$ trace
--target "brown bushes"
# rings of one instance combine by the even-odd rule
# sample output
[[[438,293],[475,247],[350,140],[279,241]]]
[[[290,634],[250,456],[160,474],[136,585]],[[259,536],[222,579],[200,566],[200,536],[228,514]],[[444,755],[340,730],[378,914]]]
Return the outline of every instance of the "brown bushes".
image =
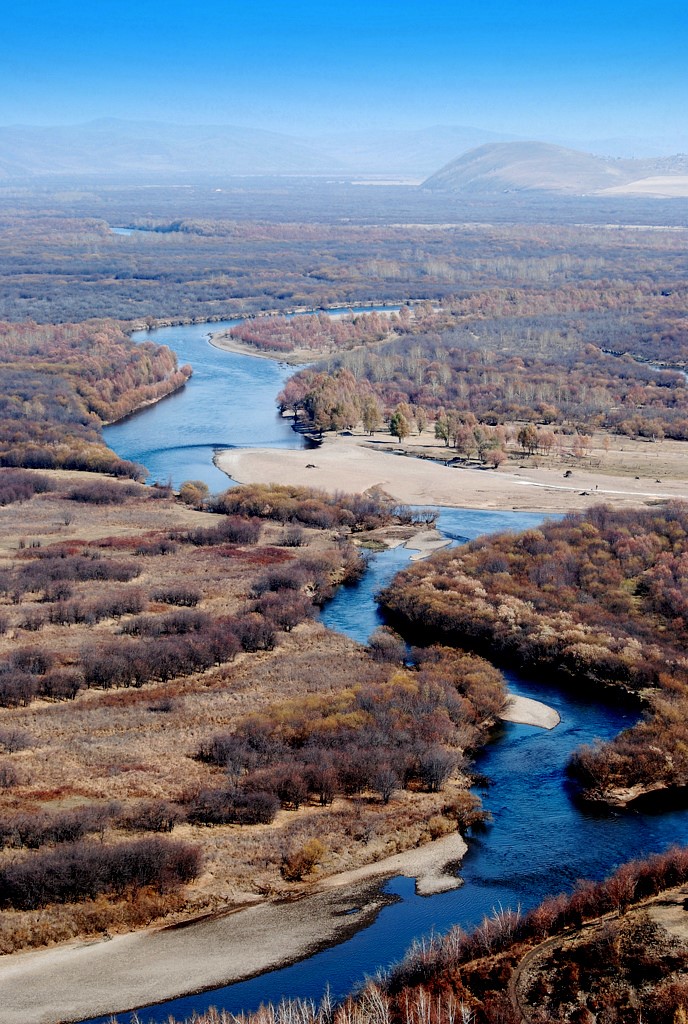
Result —
[[[280,802],[271,794],[259,791],[228,789],[203,789],[189,799],[184,807],[187,820],[194,824],[212,825],[235,824],[243,825],[268,824],[273,821]]]
[[[190,587],[178,586],[154,590],[151,595],[151,599],[156,602],[184,607],[195,607],[201,599],[201,595],[199,591]]]
[[[48,492],[55,489],[55,483],[46,475],[19,469],[0,469],[0,506],[27,500],[35,494]]]
[[[303,487],[252,485],[244,485],[227,491],[215,498],[211,507],[215,511],[274,520],[283,523],[298,523],[323,529],[341,525],[348,526],[353,530],[371,529],[388,523],[392,520],[391,502],[368,495],[330,495],[325,492]]]
[[[325,807],[340,793],[350,797],[367,791],[377,793],[386,805],[396,788],[419,789],[433,793],[441,791],[451,775],[465,765],[464,749],[476,744],[481,729],[486,729],[491,721],[471,702],[472,687],[481,695],[481,686],[492,694],[493,709],[503,704],[504,692],[499,673],[473,656],[435,650],[415,671],[395,671],[385,683],[338,691],[330,696],[274,706],[261,715],[241,721],[233,732],[208,737],[198,748],[197,759],[224,769],[230,779],[244,791],[272,793],[286,807],[298,807],[308,796]],[[465,829],[483,820],[474,799],[469,804],[446,811],[458,827]]]
[[[72,501],[100,505],[123,504],[132,497],[142,497],[147,494],[141,486],[134,484],[118,483],[102,480],[81,483],[71,488],[66,492],[66,497]]]
[[[121,843],[115,846],[87,843],[74,843],[9,864],[0,870],[0,905],[20,909],[35,909],[51,903],[75,902],[109,893],[121,894],[127,890],[134,890],[153,885],[161,891],[172,889],[196,877],[201,867],[200,850],[190,844],[159,839],[148,839]]]
[[[582,750],[572,759],[570,770],[595,798],[612,798],[615,787],[685,786],[688,781],[688,758],[684,753],[688,739],[685,709],[688,680],[683,655],[688,638],[688,590],[683,566],[688,554],[688,506],[675,501],[662,509],[616,510],[601,505],[582,515],[571,515],[516,536],[506,535],[478,540],[461,549],[440,554],[400,574],[381,596],[382,604],[400,626],[428,637],[448,638],[482,651],[489,651],[533,674],[552,673],[578,687],[597,688],[611,685],[627,696],[653,688],[661,691],[644,720],[605,747]]]
[[[76,842],[89,833],[102,831],[110,816],[108,809],[92,807],[83,807],[64,812],[50,814],[44,813],[18,814],[11,816],[0,817],[0,846],[36,849],[49,844]]]
[[[171,832],[175,825],[184,819],[180,809],[166,800],[148,800],[140,803],[128,809],[118,817],[117,822],[119,827],[129,831]]]
[[[255,545],[260,538],[262,524],[258,518],[248,518],[237,515],[228,515],[217,525],[205,528],[201,527],[180,534],[179,538],[198,546],[205,546],[225,544],[229,543],[247,545]]]

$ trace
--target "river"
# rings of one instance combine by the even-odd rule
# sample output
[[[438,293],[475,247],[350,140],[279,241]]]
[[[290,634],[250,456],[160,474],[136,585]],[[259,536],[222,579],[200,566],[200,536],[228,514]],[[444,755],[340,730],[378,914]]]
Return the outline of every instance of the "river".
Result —
[[[261,1002],[296,996],[319,998],[328,984],[335,998],[345,994],[364,978],[401,957],[414,938],[458,923],[469,928],[498,906],[528,909],[548,894],[571,889],[578,878],[600,879],[626,860],[665,849],[673,843],[688,843],[688,813],[594,812],[578,805],[566,781],[565,766],[571,752],[581,744],[610,738],[636,720],[636,712],[602,700],[591,707],[560,687],[537,683],[509,674],[511,692],[543,700],[560,712],[561,724],[551,731],[504,723],[475,766],[492,784],[481,794],[494,819],[485,832],[470,839],[468,853],[461,865],[462,888],[426,898],[415,895],[413,881],[396,877],[385,886],[394,899],[382,909],[374,923],[345,942],[288,967],[234,985],[144,1008],[139,1014],[142,1023],[166,1021],[171,1014],[179,1020],[212,1006],[237,1012],[257,1008]],[[211,348],[205,340],[207,325],[164,329],[141,336],[171,345],[196,371],[185,391],[107,430],[106,440],[122,457],[140,460],[160,479],[203,478],[216,487],[222,474],[200,472],[216,444],[297,445],[300,440],[273,414],[275,393],[292,369],[251,356],[238,356]],[[411,551],[398,548],[372,556],[368,571],[357,586],[342,589],[322,612],[322,620],[330,627],[363,641],[379,623],[373,594],[407,563]],[[543,517],[530,513],[443,509],[438,527],[458,542],[495,530],[526,528]],[[96,1019],[101,1024],[114,1019],[109,1016]]]
[[[140,463],[150,471],[149,480],[178,486],[186,480],[203,480],[213,493],[229,487],[228,477],[214,466],[212,459],[217,450],[235,447],[258,447],[303,448],[305,439],[291,429],[291,420],[278,415],[274,401],[285,381],[298,367],[269,359],[225,351],[212,346],[208,340],[209,334],[226,330],[245,321],[238,318],[209,324],[194,324],[135,332],[131,337],[136,342],[149,341],[167,345],[177,353],[179,364],[191,363],[194,374],[183,388],[150,407],[104,429],[105,442],[123,458]],[[327,310],[329,314],[369,312],[373,309],[395,311],[399,306],[345,307]]]

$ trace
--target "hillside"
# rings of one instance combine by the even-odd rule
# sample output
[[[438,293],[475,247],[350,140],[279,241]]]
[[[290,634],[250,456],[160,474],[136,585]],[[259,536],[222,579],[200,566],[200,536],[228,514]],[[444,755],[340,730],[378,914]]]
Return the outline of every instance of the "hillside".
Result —
[[[24,125],[0,126],[0,180],[41,177],[48,175],[127,176],[139,179],[185,177],[287,175],[402,175],[421,178],[449,159],[476,146],[512,138],[479,128],[440,125],[418,130],[334,130],[321,135],[303,137],[230,125],[184,125],[105,118],[82,124],[46,127]]]
[[[430,190],[472,194],[495,195],[506,192],[525,192],[538,191],[574,195],[594,194],[622,188],[625,194],[632,194],[636,191],[632,186],[637,183],[639,193],[645,192],[642,182],[647,178],[660,179],[662,194],[686,195],[686,174],[688,170],[688,156],[677,156],[637,160],[608,158],[540,142],[509,142],[485,145],[464,154],[441,169],[425,181],[422,187]],[[667,193],[662,191],[668,179],[670,183],[681,182],[681,188]]]
[[[327,156],[322,156],[308,144],[278,133],[231,126],[178,125],[107,118],[83,124],[51,127],[19,125],[0,128],[0,177],[11,178],[50,175],[126,175],[135,177],[226,174],[243,175],[327,173],[336,169],[336,162]]]
[[[622,186],[635,179],[688,173],[688,160],[674,157],[631,160],[601,157],[554,145],[515,140],[514,136],[465,125],[435,125],[418,129],[381,128],[353,130],[334,124],[331,130],[301,136],[228,124],[196,125],[104,118],[80,124],[47,126],[25,125],[0,126],[0,181],[64,176],[151,181],[199,180],[240,176],[351,177],[369,176],[419,181],[439,167],[444,168],[425,183],[431,189],[470,190],[484,195],[531,188],[577,193]],[[623,145],[623,140],[573,143],[598,152],[647,152],[648,147]]]

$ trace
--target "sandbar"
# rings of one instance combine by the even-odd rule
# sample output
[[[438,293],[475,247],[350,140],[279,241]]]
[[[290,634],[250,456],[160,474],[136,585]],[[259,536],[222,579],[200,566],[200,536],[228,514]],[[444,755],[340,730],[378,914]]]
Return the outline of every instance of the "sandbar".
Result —
[[[553,708],[539,701],[524,696],[510,695],[507,707],[500,717],[504,721],[519,724],[530,725],[550,730],[557,726],[561,720],[559,713]]]
[[[559,513],[584,510],[595,504],[607,502],[616,506],[632,506],[688,497],[687,480],[673,478],[660,482],[648,476],[618,476],[581,468],[568,477],[559,469],[510,465],[496,470],[451,465],[399,453],[390,443],[380,442],[376,449],[353,437],[327,437],[321,448],[302,450],[266,449],[236,449],[221,451],[215,457],[216,465],[237,483],[271,483],[317,487],[329,492],[361,492],[379,488],[398,501],[410,504]]]
[[[399,875],[417,878],[416,890],[423,895],[458,887],[462,881],[446,869],[461,860],[467,848],[459,833],[453,833],[438,840],[354,870],[326,878],[301,898],[261,902],[244,908],[169,927],[155,928],[101,940],[71,943],[57,947],[0,957],[0,983],[3,1024],[53,1024],[120,1012],[241,980],[307,957],[319,949],[339,943],[372,922],[383,906],[395,898],[381,893],[380,880]]]

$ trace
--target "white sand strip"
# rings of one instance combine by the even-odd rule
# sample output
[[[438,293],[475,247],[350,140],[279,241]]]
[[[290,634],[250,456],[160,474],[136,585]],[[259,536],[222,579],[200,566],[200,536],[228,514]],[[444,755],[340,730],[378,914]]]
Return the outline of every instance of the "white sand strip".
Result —
[[[540,727],[549,730],[557,726],[561,720],[560,716],[556,710],[541,702],[524,696],[511,695],[507,708],[501,717],[503,721]]]
[[[378,487],[400,502],[417,505],[442,505],[468,508],[563,512],[582,510],[604,501],[619,505],[637,506],[643,502],[688,497],[686,480],[670,480],[658,487],[654,479],[625,477],[620,488],[620,477],[576,470],[573,483],[563,483],[563,472],[551,469],[527,468],[510,471],[455,467],[424,459],[392,454],[387,443],[379,450],[365,447],[348,437],[328,438],[323,446],[315,450],[235,449],[220,452],[215,459],[216,465],[238,483],[271,483],[321,488],[331,493],[339,491],[358,493]]]
[[[459,861],[468,848],[459,833],[454,834],[359,869],[323,879],[315,891],[299,899],[260,903],[231,913],[210,917],[175,927],[154,929],[90,942],[72,943],[55,948],[0,957],[0,991],[2,995],[1,1024],[56,1024],[130,1009],[236,981],[306,957],[322,946],[335,944],[371,922],[386,901],[374,880],[399,875],[418,878],[417,890],[424,895],[460,886],[461,880],[444,872],[445,865]]]

